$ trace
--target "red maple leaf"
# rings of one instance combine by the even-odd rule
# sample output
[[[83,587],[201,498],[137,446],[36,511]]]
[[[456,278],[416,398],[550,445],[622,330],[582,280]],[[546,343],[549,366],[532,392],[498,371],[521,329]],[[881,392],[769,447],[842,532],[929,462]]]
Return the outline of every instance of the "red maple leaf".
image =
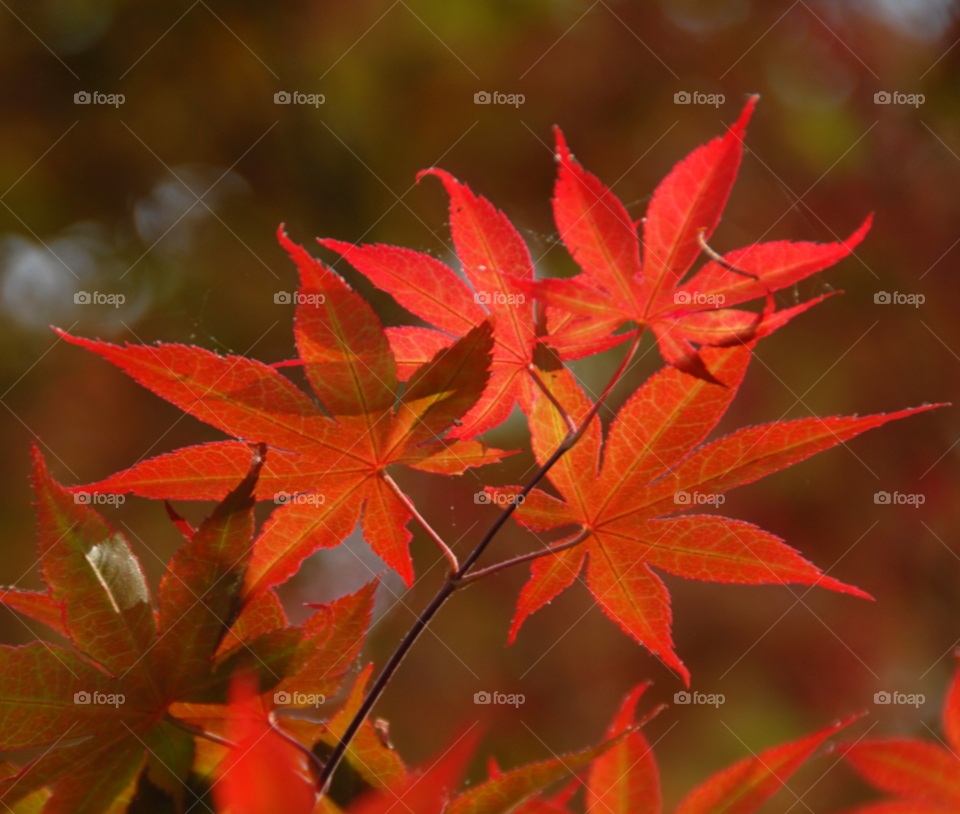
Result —
[[[475,729],[459,737],[443,755],[410,776],[404,789],[374,792],[350,807],[349,814],[386,814],[399,808],[420,814],[498,814],[528,810],[526,806],[537,803],[544,788],[588,767],[596,759],[608,753],[636,732],[636,726],[632,726],[612,734],[597,746],[576,753],[526,765],[503,773],[495,765],[487,781],[476,785],[451,800],[476,744]],[[559,810],[557,797],[548,803]]]
[[[927,406],[885,415],[799,419],[746,428],[701,446],[737,392],[751,355],[750,347],[704,348],[702,356],[711,376],[723,383],[722,387],[667,367],[652,377],[622,406],[603,445],[599,419],[594,417],[581,439],[547,474],[563,501],[535,488],[514,513],[519,523],[536,532],[577,524],[582,530],[553,545],[558,552],[534,561],[531,578],[522,591],[510,636],[511,642],[525,618],[573,583],[589,555],[586,584],[605,613],[689,682],[689,674],[673,650],[669,594],[653,568],[692,579],[732,583],[801,583],[866,597],[863,592],[827,576],[776,537],[746,522],[710,515],[670,516],[687,508],[716,505],[722,493],[789,466],[875,426],[932,408]],[[534,452],[541,463],[555,451],[567,434],[567,424],[548,397],[537,395],[530,419]],[[552,395],[577,424],[592,406],[568,370],[547,377]],[[520,487],[487,488],[493,499],[501,504],[520,492]]]
[[[410,374],[403,397],[397,404],[397,364],[380,323],[370,306],[335,273],[288,239],[281,229],[279,237],[300,269],[301,282],[296,324],[297,344],[307,379],[326,412],[272,367],[238,356],[223,357],[200,348],[179,345],[121,346],[61,334],[65,339],[102,355],[162,397],[235,438],[267,443],[272,449],[258,484],[257,499],[280,503],[257,540],[247,572],[244,596],[248,599],[292,576],[304,558],[320,547],[336,547],[362,519],[364,536],[376,553],[410,585],[414,579],[406,525],[412,516],[409,502],[386,471],[395,463],[434,473],[459,474],[472,467],[500,460],[500,451],[471,440],[444,440],[443,435],[477,403],[487,386],[493,337],[490,322],[481,320],[449,347],[442,348]],[[169,499],[220,499],[245,472],[249,453],[245,443],[237,439],[189,447],[140,463],[103,481],[77,490],[133,493],[146,497]]]
[[[269,719],[269,713],[257,691],[256,680],[237,675],[231,686],[229,711],[226,720],[226,736],[233,744],[226,758],[220,763],[212,790],[219,810],[227,811],[231,814],[262,814],[272,810],[289,814],[311,814],[315,807],[316,791],[306,772],[303,753],[276,731]]]
[[[848,762],[865,781],[878,790],[892,796],[892,800],[870,803],[853,810],[850,814],[940,814],[960,810],[960,763],[957,758],[960,747],[960,672],[958,670],[947,693],[942,710],[942,726],[946,741],[940,743],[912,738],[867,738],[839,746]],[[887,704],[891,696],[887,693]]]
[[[0,806],[17,812],[38,811],[25,806],[46,786],[50,791],[49,811],[90,812],[125,810],[143,775],[182,806],[197,747],[192,729],[183,725],[201,710],[222,729],[227,716],[224,704],[232,677],[238,672],[257,677],[263,692],[336,694],[361,648],[371,619],[376,583],[325,606],[300,626],[290,626],[272,589],[245,605],[240,595],[254,533],[254,491],[265,451],[263,447],[247,451],[248,472],[174,554],[161,580],[155,605],[142,569],[126,539],[89,506],[79,501],[49,476],[39,450],[33,449],[39,530],[39,561],[46,592],[0,591],[0,601],[67,637],[72,648],[37,641],[22,647],[0,646],[0,749],[10,753],[31,748],[30,761],[16,771],[0,765]],[[284,778],[282,767],[256,780],[247,770],[263,761],[276,766],[277,751],[269,739],[245,756],[235,755],[244,766],[234,775],[248,791],[274,785],[274,778]],[[245,743],[265,732],[262,718],[247,718],[229,733]],[[289,782],[284,781],[277,795],[294,794]],[[268,808],[231,808],[233,814]]]
[[[440,330],[406,326],[386,329],[401,378],[489,316],[486,307],[494,318],[494,346],[489,383],[483,395],[456,430],[457,438],[471,438],[504,422],[517,402],[526,413],[530,411],[532,392],[527,368],[533,361],[536,336],[533,298],[514,292],[515,283],[534,280],[533,266],[526,244],[503,213],[443,170],[432,168],[418,174],[439,176],[450,195],[450,220],[452,236],[467,284],[448,266],[427,254],[383,244],[357,246],[333,239],[320,240],[321,245],[336,251],[380,288],[389,293],[405,308]]]
[[[637,229],[621,201],[595,176],[585,171],[574,159],[560,130],[556,128],[558,173],[553,202],[555,220],[564,243],[584,272],[572,278],[514,282],[514,287],[538,297],[548,305],[546,341],[566,359],[592,352],[597,342],[627,323],[654,331],[661,354],[670,365],[707,380],[710,375],[694,345],[725,346],[763,337],[825,297],[775,312],[771,294],[837,262],[853,250],[869,230],[871,217],[844,242],[821,245],[784,241],[753,245],[709,262],[686,283],[684,279],[718,225],[740,165],[746,127],[758,97],[751,97],[737,122],[725,134],[696,149],[673,169],[655,190],[643,223],[643,263]],[[766,296],[768,302],[762,314],[728,307]]]
[[[592,762],[585,764],[582,753],[564,759],[568,772],[578,772],[586,766],[586,812],[626,812],[630,814],[662,814],[662,804],[659,771],[650,745],[635,721],[637,704],[649,684],[641,684],[628,694],[607,731],[605,743],[591,752]],[[829,737],[859,717],[853,716],[798,740],[773,747],[722,770],[693,790],[674,810],[674,814],[752,814],[777,792]],[[454,801],[448,811],[452,814],[501,814],[507,810],[515,814],[570,814],[566,804],[581,783],[577,777],[552,797],[545,797],[541,790],[548,780],[558,779],[556,760],[501,774],[494,763],[488,781]]]
[[[460,784],[476,749],[481,732],[475,728],[459,733],[440,755],[427,761],[420,767],[412,771],[399,787],[386,790],[376,790],[362,796],[349,807],[349,814],[394,814],[399,811],[409,811],[418,814],[440,814],[446,810],[449,801]]]

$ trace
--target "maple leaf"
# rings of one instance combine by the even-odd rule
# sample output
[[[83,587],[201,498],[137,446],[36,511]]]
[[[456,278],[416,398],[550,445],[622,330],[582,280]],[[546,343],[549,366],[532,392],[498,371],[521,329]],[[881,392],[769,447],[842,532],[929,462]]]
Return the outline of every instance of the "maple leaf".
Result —
[[[407,787],[409,775],[406,766],[392,746],[385,742],[382,731],[368,720],[364,720],[344,755],[344,761],[333,776],[326,798],[340,802],[348,801],[374,789],[399,791]],[[277,720],[278,726],[325,763],[363,702],[374,665],[368,664],[357,678],[345,702],[330,719],[321,723],[301,718],[282,717]]]
[[[849,814],[922,814],[960,810],[960,764],[956,758],[960,747],[960,669],[953,678],[942,708],[942,727],[947,742],[942,744],[912,738],[865,738],[853,743],[840,744],[838,748],[852,767],[869,785],[893,798],[882,802],[869,803],[852,810]]]
[[[745,759],[714,775],[687,795],[675,809],[673,814],[752,814],[785,784],[786,780],[798,770],[828,738],[860,717],[854,715],[819,730],[809,736],[768,749],[750,758]]]
[[[616,740],[612,749],[592,760],[587,781],[587,811],[623,812],[627,814],[662,814],[662,801],[658,768],[648,741],[634,726],[637,704],[649,682],[634,688],[623,701],[607,732],[607,738]],[[859,717],[852,716],[798,740],[768,749],[718,772],[688,794],[674,810],[674,814],[752,814],[781,788],[827,739]],[[570,788],[553,799],[533,798],[514,814],[569,814],[564,803],[574,789]]]
[[[218,777],[212,789],[218,808],[231,814],[262,814],[269,811],[277,811],[286,814],[312,814],[316,799],[316,791],[312,782],[304,775],[303,754],[276,731],[269,718],[269,713],[257,691],[257,682],[246,677],[237,677],[231,685],[231,701],[226,724],[227,737],[234,745],[218,768]]]
[[[386,814],[400,808],[422,814],[503,814],[528,810],[526,806],[538,803],[541,790],[574,773],[584,769],[595,759],[613,749],[637,730],[632,726],[612,735],[597,746],[576,753],[526,765],[502,774],[495,764],[488,780],[473,787],[459,796],[453,796],[475,749],[480,733],[473,729],[457,737],[440,758],[427,762],[424,766],[410,774],[405,786],[370,793],[361,797],[347,809],[350,814]],[[548,803],[561,811],[558,800],[567,799],[567,794]]]
[[[661,794],[658,771],[651,747],[641,732],[635,731],[629,734],[607,753],[592,762],[587,789],[587,810],[596,812],[603,811],[628,812],[632,814],[660,814],[661,804]],[[629,729],[633,724],[638,702],[650,683],[643,683],[633,689],[624,700],[607,731],[607,738],[616,737]]]
[[[21,647],[0,646],[0,750],[15,751],[42,746],[46,750],[15,774],[0,773],[0,801],[10,808],[48,788],[53,790],[43,810],[49,814],[100,814],[132,798],[143,770],[152,783],[177,799],[182,798],[195,750],[194,736],[171,717],[173,707],[194,704],[223,704],[232,674],[241,669],[257,675],[264,693],[281,684],[294,687],[299,673],[313,682],[322,674],[314,660],[322,658],[334,693],[361,644],[373,599],[372,586],[296,627],[289,627],[272,591],[244,607],[241,592],[253,540],[253,494],[266,449],[257,449],[247,473],[175,554],[160,583],[156,611],[139,563],[124,536],[48,475],[42,456],[34,446],[34,476],[39,524],[39,562],[47,593],[7,601],[20,612],[47,623],[67,637],[75,650],[38,641]],[[59,608],[59,621],[50,614],[51,607]]]
[[[488,379],[493,336],[490,322],[483,320],[411,373],[403,397],[398,404],[396,362],[375,312],[340,277],[287,238],[281,227],[279,238],[299,268],[301,280],[296,322],[296,339],[306,378],[328,415],[272,367],[239,356],[223,357],[200,348],[178,345],[120,346],[60,334],[67,340],[102,355],[162,397],[235,438],[267,443],[273,450],[261,476],[257,499],[280,502],[257,540],[242,593],[247,601],[293,575],[304,558],[318,549],[338,546],[362,518],[364,536],[377,554],[411,586],[414,578],[406,524],[412,517],[407,500],[385,470],[393,463],[440,474],[459,474],[471,467],[499,461],[501,453],[473,440],[443,440],[444,433],[480,400]],[[240,440],[191,446],[138,464],[99,483],[76,489],[107,492],[132,492],[145,497],[169,499],[221,499],[230,485],[243,476],[246,444]]]
[[[616,731],[608,732],[608,738],[597,747],[541,763],[534,763],[502,774],[493,762],[489,780],[457,797],[453,795],[475,750],[480,733],[474,729],[456,736],[452,744],[440,756],[409,772],[394,751],[384,743],[371,723],[366,720],[344,755],[352,774],[336,774],[329,795],[338,800],[355,797],[347,809],[350,814],[385,814],[399,807],[423,814],[493,814],[526,811],[525,805],[534,802],[542,789],[581,769],[637,732],[630,721]],[[368,665],[360,674],[344,706],[326,724],[283,718],[279,724],[304,745],[322,756],[336,745],[363,700],[373,665]],[[579,783],[575,783],[551,801],[542,803],[559,811]]]
[[[28,795],[11,806],[7,806],[6,810],[13,814],[40,814],[50,795],[49,789],[42,789]],[[10,763],[0,762],[0,780],[5,780],[18,774],[21,768]]]
[[[556,132],[559,172],[553,199],[554,217],[562,239],[583,272],[573,278],[512,282],[513,286],[548,304],[546,341],[567,359],[595,351],[597,343],[628,322],[654,331],[663,359],[680,370],[708,380],[710,374],[695,346],[725,346],[763,337],[826,297],[822,297],[774,313],[772,294],[836,263],[855,249],[871,226],[870,216],[846,241],[822,245],[784,241],[753,245],[710,261],[687,282],[682,282],[717,226],[739,169],[746,127],[758,97],[751,97],[736,123],[723,135],[700,147],[679,163],[655,190],[644,220],[642,264],[637,229],[621,201],[595,176],[585,171],[574,159],[559,128]],[[763,314],[728,307],[762,297],[768,298]],[[632,334],[613,335],[620,341]]]
[[[375,790],[361,796],[348,808],[349,814],[391,814],[397,811],[410,811],[419,814],[449,814],[448,801],[461,782],[479,741],[480,731],[474,728],[455,735],[452,743],[436,758],[430,759],[409,774],[402,784],[390,787],[386,790]]]
[[[673,650],[669,595],[652,568],[692,579],[731,583],[816,585],[868,598],[868,594],[825,575],[775,536],[745,522],[711,515],[669,516],[709,500],[715,504],[717,495],[784,468],[886,422],[931,409],[935,404],[885,415],[799,419],[746,428],[705,445],[700,445],[722,416],[739,388],[751,354],[749,346],[703,349],[703,358],[712,376],[724,384],[718,386],[667,367],[653,376],[627,400],[610,427],[606,444],[602,444],[600,422],[595,416],[579,442],[549,471],[548,478],[563,496],[563,501],[534,488],[514,513],[519,523],[535,532],[576,524],[583,530],[552,545],[558,552],[533,561],[530,581],[523,588],[510,634],[511,643],[525,619],[574,582],[589,554],[586,584],[606,614],[689,683],[689,674]],[[541,465],[567,436],[567,425],[548,398],[538,394],[530,418],[534,453]],[[547,388],[578,425],[592,406],[568,370],[547,375]],[[501,505],[520,492],[520,487],[486,488]]]
[[[800,768],[828,738],[860,717],[855,714],[801,739],[768,749],[753,757],[745,759],[716,774],[691,792],[675,809],[674,814],[751,814],[785,784],[786,780]]]
[[[624,700],[607,731],[605,739],[599,746],[565,757],[523,767],[503,775],[494,763],[490,779],[455,799],[445,811],[457,814],[568,814],[567,803],[580,784],[577,778],[552,797],[543,797],[543,789],[570,774],[588,768],[586,811],[613,811],[628,814],[661,814],[662,806],[659,773],[651,748],[635,720],[637,704],[649,683],[635,687]],[[827,739],[859,717],[852,716],[798,740],[769,749],[719,772],[691,792],[675,810],[673,814],[752,814],[781,788],[789,777],[800,768]]]
[[[5,605],[29,617],[46,625],[64,637],[69,637],[63,618],[63,608],[48,593],[35,591],[23,591],[12,587],[0,591],[0,603]]]
[[[632,730],[628,730],[607,739],[597,746],[572,754],[524,766],[491,778],[454,799],[447,810],[448,814],[505,814],[514,810],[539,794],[544,788],[586,767],[595,759],[615,748]]]
[[[38,502],[40,568],[52,603],[61,607],[63,630],[86,659],[69,649],[37,642],[21,647],[0,646],[0,749],[14,751],[40,745],[53,747],[63,740],[92,739],[79,745],[49,750],[18,773],[0,780],[0,801],[9,806],[47,786],[56,784],[45,811],[102,811],[134,782],[145,762],[145,750],[136,737],[148,738],[157,723],[151,714],[161,693],[149,654],[158,632],[143,573],[127,542],[90,509],[77,503],[48,476],[39,451],[34,447],[34,481]]]
[[[391,294],[398,303],[439,330],[407,326],[387,329],[388,338],[398,361],[398,372],[402,379],[437,352],[472,329],[490,314],[494,319],[494,342],[490,380],[481,398],[465,416],[455,433],[458,438],[469,439],[505,421],[516,403],[528,414],[532,403],[531,381],[526,369],[534,360],[536,329],[533,299],[512,290],[517,281],[533,282],[534,270],[527,246],[503,212],[443,170],[434,168],[418,173],[417,180],[432,174],[442,181],[450,197],[450,225],[453,240],[467,285],[450,267],[429,255],[403,248],[379,244],[358,246],[333,239],[321,239],[320,244],[338,253],[379,288]]]
[[[374,580],[353,594],[347,595],[327,604],[308,606],[320,610],[298,627],[304,633],[291,659],[296,669],[279,678],[269,693],[275,698],[286,696],[283,706],[311,706],[311,702],[301,697],[312,698],[332,696],[339,691],[359,653],[371,622],[372,610],[379,581]],[[214,655],[217,664],[232,654],[240,653],[247,643],[255,641],[262,635],[288,626],[287,618],[274,592],[269,589],[256,600],[244,606],[239,616],[224,636]],[[226,710],[222,705],[198,703],[176,702],[170,705],[170,714],[195,726],[220,735],[224,734]]]
[[[350,744],[344,756],[347,763],[352,765],[361,778],[372,787],[384,789],[405,787],[408,782],[408,773],[402,761],[393,749],[385,745],[380,734],[369,720],[365,720]],[[336,746],[359,709],[366,695],[373,668],[371,663],[360,672],[344,705],[324,726],[317,743],[322,743],[330,752]]]

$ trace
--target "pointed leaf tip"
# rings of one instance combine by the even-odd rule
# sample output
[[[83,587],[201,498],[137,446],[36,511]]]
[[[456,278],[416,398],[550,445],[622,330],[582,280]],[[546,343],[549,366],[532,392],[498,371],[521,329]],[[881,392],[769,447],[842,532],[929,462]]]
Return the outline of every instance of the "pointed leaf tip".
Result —
[[[748,97],[746,102],[734,127],[743,132],[752,117],[758,102],[760,98],[760,94],[753,94]]]
[[[674,814],[752,814],[781,788],[792,775],[811,758],[817,749],[831,736],[859,716],[851,716],[800,739],[773,747],[738,762],[715,774],[691,792],[675,810]]]
[[[553,130],[555,137],[555,152],[554,156],[556,161],[571,160],[574,158],[569,150],[565,137],[559,125],[554,125]]]

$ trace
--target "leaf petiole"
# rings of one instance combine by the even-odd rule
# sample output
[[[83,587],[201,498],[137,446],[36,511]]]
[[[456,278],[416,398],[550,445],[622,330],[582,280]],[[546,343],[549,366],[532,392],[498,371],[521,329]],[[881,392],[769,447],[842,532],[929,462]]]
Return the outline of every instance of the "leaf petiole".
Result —
[[[165,721],[173,726],[197,737],[200,737],[227,748],[236,749],[237,745],[227,739],[196,726],[188,723],[167,713],[164,717]]]
[[[471,573],[460,580],[460,585],[476,581],[496,572],[521,563],[557,554],[563,551],[574,547],[582,543],[591,533],[589,529],[584,529],[573,538],[565,542],[533,552],[500,562],[488,567]]]
[[[452,550],[419,512],[408,496],[403,492],[390,475],[385,472],[381,475],[388,486],[411,513],[428,535],[437,545],[450,564],[451,574],[456,574],[460,567],[456,556]]]

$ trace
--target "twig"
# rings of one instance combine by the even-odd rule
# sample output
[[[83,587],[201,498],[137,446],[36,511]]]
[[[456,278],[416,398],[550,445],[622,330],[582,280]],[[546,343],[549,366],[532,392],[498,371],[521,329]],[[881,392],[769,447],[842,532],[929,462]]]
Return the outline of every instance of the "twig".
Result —
[[[557,448],[519,494],[518,498],[526,496],[547,473],[552,467],[581,437],[625,371],[636,352],[642,335],[637,333],[625,357],[597,401],[585,416],[581,425],[576,432],[568,434],[560,443]],[[461,579],[481,555],[492,539],[522,501],[518,499],[506,507],[474,550],[465,561],[457,575]]]
[[[313,751],[308,748],[282,729],[277,723],[275,712],[270,712],[269,720],[272,730],[291,745],[300,751],[307,757],[311,772],[315,780],[318,780],[324,768],[324,764]]]
[[[332,752],[321,773],[317,784],[321,794],[325,794],[330,784],[333,774],[353,738],[377,701],[402,661],[425,628],[447,600],[462,584],[467,572],[482,554],[493,538],[511,515],[518,504],[514,502],[506,507],[462,565],[450,575],[401,641],[372,686]],[[627,368],[638,348],[641,336],[639,331],[631,344],[627,354],[598,400],[588,412],[580,428],[568,433],[553,453],[524,487],[520,494],[525,497],[548,472],[553,465],[579,440]]]
[[[384,472],[382,476],[386,483],[411,513],[428,535],[435,542],[450,564],[452,574],[456,574],[460,567],[455,554],[440,536],[421,515],[407,495],[403,492],[390,475]]]
[[[449,577],[401,641],[364,699],[359,708],[328,759],[317,784],[321,794],[325,794],[332,779],[333,773],[343,756],[348,746],[405,656],[429,622],[457,587],[457,583]]]
[[[174,726],[192,735],[206,739],[221,746],[232,749],[237,749],[238,745],[231,741],[166,713],[164,720]],[[318,779],[323,769],[323,764],[313,752],[279,727],[275,719],[274,712],[269,715],[269,722],[273,731],[304,754],[308,759],[313,776]]]
[[[167,713],[164,717],[165,721],[182,730],[195,736],[203,738],[222,746],[233,749],[237,748],[236,744],[220,736],[188,723]]]
[[[461,579],[459,583],[464,584],[475,581],[509,567],[528,561],[556,554],[580,544],[591,534],[590,530],[585,529],[572,539],[557,545],[500,562],[486,568],[472,572]]]

